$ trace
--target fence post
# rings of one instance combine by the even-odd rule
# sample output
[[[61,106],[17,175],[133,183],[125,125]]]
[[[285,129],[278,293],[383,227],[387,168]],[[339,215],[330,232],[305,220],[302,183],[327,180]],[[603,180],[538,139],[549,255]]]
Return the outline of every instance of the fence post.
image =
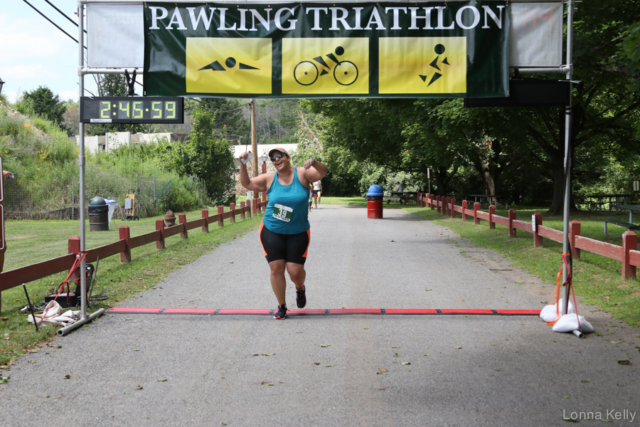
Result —
[[[184,239],[188,239],[188,235],[186,225],[186,214],[182,213],[181,212],[178,216],[179,220],[179,224],[183,225],[182,226],[182,230],[180,233],[180,237]]]
[[[457,199],[453,198],[451,200],[451,216],[452,218],[456,218],[456,212],[455,210],[456,200]]]
[[[203,225],[202,227],[202,231],[206,233],[208,233],[209,229],[208,228],[208,209],[203,209],[202,212],[202,218],[205,220]]]
[[[467,219],[467,215],[465,211],[467,209],[468,205],[468,204],[467,200],[463,200],[462,203],[462,219],[466,221]]]
[[[441,206],[440,202],[441,200],[441,196],[437,195],[439,196],[436,196],[436,201],[437,213],[441,213]]]
[[[533,219],[535,231],[533,232],[534,236],[534,247],[542,247],[543,245],[543,239],[539,234],[539,228],[542,224],[542,214],[538,212],[537,212],[533,214]]]
[[[449,204],[451,200],[451,198],[449,197],[445,197],[445,202],[443,205],[443,215],[448,216],[450,215]]]
[[[247,199],[246,204],[246,208],[248,208],[247,210],[248,218],[250,218],[252,217],[251,202],[249,199]]]
[[[630,257],[629,250],[637,250],[637,234],[631,231],[628,231],[622,234],[623,259],[622,262],[622,280],[632,279],[636,279],[636,267],[630,264]]]
[[[516,236],[516,230],[513,226],[513,220],[516,220],[516,210],[512,208],[513,209],[509,209],[508,213],[508,217],[509,221],[508,222],[509,232],[509,236],[515,238]]]
[[[126,263],[131,262],[130,234],[130,230],[128,226],[124,225],[119,227],[119,240],[125,240],[125,250],[120,253],[121,262]]]
[[[258,215],[262,213],[262,206],[261,204],[262,202],[259,196],[254,200],[256,200],[257,208]]]
[[[241,208],[241,212],[240,216],[242,220],[246,219],[245,216],[245,202],[243,201],[241,202],[240,203]]]
[[[488,212],[489,210],[489,225],[490,229],[495,229],[495,224],[493,220],[493,215],[495,215],[495,206],[493,205],[489,205]]]
[[[434,205],[435,200],[435,196],[434,194],[430,194],[429,197],[429,202],[431,210],[433,210],[437,207],[435,206]],[[437,206],[437,203],[436,204]]]
[[[253,214],[254,216],[257,215],[257,200],[256,198],[252,198],[251,201]]]
[[[164,234],[164,220],[162,219],[156,219],[156,230],[160,232],[160,236],[159,240],[156,241],[156,248],[159,249],[164,249],[165,245]]]
[[[267,194],[266,192],[262,192],[262,202],[265,203],[267,202]]]
[[[474,219],[474,224],[479,224],[480,222],[480,220],[477,214],[480,208],[480,203],[478,202],[474,202],[474,215],[473,213]]]
[[[231,223],[235,223],[235,203],[230,203],[230,210],[232,214],[230,218]]]
[[[68,243],[68,253],[71,254],[78,254],[80,251],[80,238],[77,236],[73,236],[69,238]]]
[[[80,251],[80,237],[76,236],[73,236],[69,238],[68,243],[68,253],[71,254],[75,254],[77,259],[77,257]],[[79,276],[79,268],[73,272],[69,278],[70,282],[76,280]]]
[[[571,253],[573,258],[579,260],[580,258],[580,249],[576,248],[575,241],[577,236],[581,235],[581,223],[578,221],[572,221],[570,224],[569,234],[569,238],[571,249]]]
[[[224,210],[224,206],[218,206],[218,213],[220,216],[218,222],[218,227],[223,227],[224,225],[224,220],[223,216]]]

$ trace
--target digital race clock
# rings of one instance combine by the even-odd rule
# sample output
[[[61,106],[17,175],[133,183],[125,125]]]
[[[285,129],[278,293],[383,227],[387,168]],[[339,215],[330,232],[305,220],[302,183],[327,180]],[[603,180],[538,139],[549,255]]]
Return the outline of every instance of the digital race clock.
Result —
[[[167,123],[182,124],[184,120],[183,97],[80,97],[80,121],[84,123],[124,123],[128,124],[143,123]]]

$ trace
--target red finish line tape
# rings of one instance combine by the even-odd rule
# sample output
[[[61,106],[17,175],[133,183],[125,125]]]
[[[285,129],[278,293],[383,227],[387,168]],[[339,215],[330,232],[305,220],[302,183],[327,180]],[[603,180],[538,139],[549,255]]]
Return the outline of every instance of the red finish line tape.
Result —
[[[158,314],[164,309],[160,308],[136,308],[120,307],[116,307],[109,310],[109,313],[116,313],[139,314]]]
[[[487,309],[440,309],[441,314],[495,314],[493,310]]]
[[[266,309],[222,309],[218,311],[218,314],[269,314],[273,311],[272,310]]]
[[[352,309],[330,309],[330,314],[382,314],[382,310],[380,309],[371,309],[359,308],[356,308]]]
[[[438,311],[435,309],[385,309],[386,314],[438,314]]]
[[[497,313],[501,315],[539,315],[541,311],[542,310],[496,310]]]
[[[313,315],[322,314],[327,314],[327,310],[325,309],[288,309],[287,311],[287,315],[293,314],[294,315],[300,315],[315,314]]]
[[[216,309],[188,309],[168,308],[170,309],[165,309],[162,314],[214,314],[216,313]]]
[[[541,310],[517,310],[507,309],[503,310],[481,309],[384,309],[362,308],[355,308],[351,309],[291,309],[287,311],[287,315],[358,314],[386,314],[409,315],[499,315],[505,316],[512,315],[539,315]],[[226,314],[230,315],[237,314],[252,314],[265,315],[272,314],[274,310],[264,309],[219,309],[169,308],[165,309],[159,308],[144,308],[116,307],[109,310],[109,313],[120,314],[207,314],[211,315]]]

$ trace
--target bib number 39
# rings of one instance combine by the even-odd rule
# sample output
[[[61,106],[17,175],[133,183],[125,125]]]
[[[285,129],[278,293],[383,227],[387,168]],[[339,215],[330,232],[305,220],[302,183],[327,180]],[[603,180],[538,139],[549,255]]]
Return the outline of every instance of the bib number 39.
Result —
[[[276,204],[274,206],[273,214],[272,216],[277,219],[285,222],[289,222],[291,221],[293,209],[284,205]]]

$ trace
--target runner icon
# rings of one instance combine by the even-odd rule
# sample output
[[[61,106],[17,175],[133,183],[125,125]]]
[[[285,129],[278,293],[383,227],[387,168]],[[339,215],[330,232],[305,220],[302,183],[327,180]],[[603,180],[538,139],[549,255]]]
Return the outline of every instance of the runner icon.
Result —
[[[325,56],[335,63],[333,71],[333,76],[337,83],[344,86],[348,86],[356,82],[359,74],[357,66],[352,61],[340,61],[336,56],[342,56],[344,53],[344,48],[340,46],[335,48],[335,53],[330,53]],[[320,73],[317,65],[311,61],[302,61],[295,66],[294,73],[294,78],[300,85],[309,86],[316,82],[319,77],[328,74],[331,68],[321,55],[312,59],[324,67]]]
[[[445,51],[445,45],[439,44],[435,46],[434,50],[437,55],[436,57],[429,65],[439,71],[442,71],[438,65],[438,61],[440,57]],[[429,82],[427,86],[429,86],[441,77],[443,75],[439,72],[435,72]],[[440,63],[449,66],[448,58],[445,57]],[[426,82],[427,75],[419,75],[423,82]]]

